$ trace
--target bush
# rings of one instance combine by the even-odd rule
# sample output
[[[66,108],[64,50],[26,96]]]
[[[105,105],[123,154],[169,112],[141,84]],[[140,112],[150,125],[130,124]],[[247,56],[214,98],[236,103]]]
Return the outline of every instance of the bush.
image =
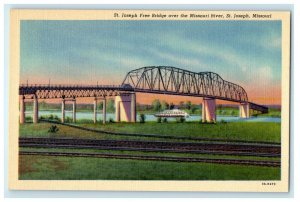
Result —
[[[90,123],[94,123],[93,120],[89,119],[78,119],[80,120],[76,120],[76,123],[86,124]],[[102,121],[101,120],[101,122],[102,122]]]
[[[195,113],[197,109],[197,107],[196,106],[192,106],[191,111],[190,109],[191,113]]]
[[[50,133],[55,133],[59,131],[59,128],[55,125],[51,125],[48,131]]]
[[[109,123],[115,123],[114,119],[113,118],[109,118]]]
[[[167,123],[168,122],[167,118],[164,118],[162,119],[163,123]]]
[[[183,117],[177,117],[176,120],[177,123],[181,123],[185,122],[185,118]]]
[[[157,119],[157,123],[161,123],[162,121],[161,117],[158,117]]]
[[[140,113],[139,118],[140,123],[145,123],[145,118],[146,120],[145,114],[141,114]]]
[[[26,123],[27,121],[31,122],[32,121],[32,117],[26,116],[25,119]]]
[[[228,122],[223,119],[221,119],[220,123],[225,124]]]
[[[71,123],[72,121],[73,120],[69,117],[65,117],[65,123]]]
[[[59,116],[55,115],[53,118],[54,120],[61,121],[61,119],[57,117]]]

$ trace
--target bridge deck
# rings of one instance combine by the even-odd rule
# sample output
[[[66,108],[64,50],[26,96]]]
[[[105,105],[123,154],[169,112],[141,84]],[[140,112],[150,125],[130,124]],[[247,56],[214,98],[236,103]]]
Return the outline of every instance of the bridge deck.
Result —
[[[85,97],[92,97],[115,96],[125,92],[130,93],[135,92],[160,94],[184,96],[203,97],[242,103],[250,103],[250,108],[264,113],[268,112],[268,108],[261,105],[249,102],[247,94],[243,87],[223,79],[218,74],[211,72],[193,72],[175,67],[165,66],[151,66],[149,67],[144,67],[128,72],[123,81],[122,85],[20,85],[19,90],[19,95],[34,95],[40,99],[68,98]]]

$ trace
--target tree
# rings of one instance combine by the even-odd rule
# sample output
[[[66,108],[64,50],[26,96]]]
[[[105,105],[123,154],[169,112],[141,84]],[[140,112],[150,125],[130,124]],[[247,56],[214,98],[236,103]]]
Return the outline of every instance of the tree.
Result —
[[[145,123],[146,116],[144,115],[146,114],[140,114],[139,119],[140,123]]]
[[[142,111],[144,109],[142,107],[144,106],[140,105],[142,104],[136,103],[136,110],[138,111]]]
[[[165,101],[162,101],[161,104],[161,109],[164,110],[168,109],[169,108],[169,104]]]
[[[191,108],[191,112],[194,113],[195,113],[196,109],[197,111],[197,106],[196,105],[192,105]]]
[[[192,105],[191,101],[187,101],[186,103],[186,107],[189,111],[192,107]]]
[[[98,104],[97,102],[97,108],[98,110],[102,110],[103,108],[103,102],[101,100]]]
[[[169,110],[170,108],[171,110],[174,109],[175,106],[173,102],[171,102],[169,106]]]
[[[107,111],[111,112],[115,111],[115,105],[114,107],[115,103],[114,105],[114,99],[109,99],[107,102]]]
[[[184,109],[184,103],[185,102],[181,101],[179,103],[179,109]]]
[[[155,111],[159,111],[161,108],[161,104],[159,100],[160,99],[155,99],[154,101],[153,99],[152,106],[153,110]]]
[[[40,102],[39,105],[40,109],[47,109],[47,103],[44,101]]]

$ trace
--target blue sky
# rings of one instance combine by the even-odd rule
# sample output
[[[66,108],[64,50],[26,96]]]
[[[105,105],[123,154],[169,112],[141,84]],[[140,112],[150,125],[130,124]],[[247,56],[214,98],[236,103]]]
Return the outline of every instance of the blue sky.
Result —
[[[197,72],[206,71],[212,71],[217,73],[226,80],[242,85],[250,91],[255,87],[266,93],[270,87],[280,89],[281,75],[281,21],[275,21],[38,21],[21,21],[21,82],[38,83],[47,83],[50,78],[52,83],[87,84],[105,83],[110,84],[120,84],[128,71],[145,66],[162,65],[173,66]]]

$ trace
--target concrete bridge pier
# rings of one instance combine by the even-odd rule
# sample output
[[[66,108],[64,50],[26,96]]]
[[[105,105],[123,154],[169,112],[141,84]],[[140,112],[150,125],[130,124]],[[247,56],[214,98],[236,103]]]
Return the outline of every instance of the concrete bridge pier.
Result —
[[[216,108],[216,103],[215,99],[211,98],[203,98],[202,107],[202,122],[215,122],[216,120],[216,112],[215,114]]]
[[[121,96],[116,96],[115,99],[115,110],[116,122],[120,122],[120,101],[121,103],[120,99],[121,101]]]
[[[242,118],[249,118],[250,116],[250,104],[248,103],[240,103],[239,110],[239,117]]]
[[[103,124],[107,123],[106,122],[106,97],[104,97],[102,101],[103,103],[103,116],[102,114],[103,120]],[[98,100],[95,96],[94,101],[94,123],[97,123],[97,100]]]
[[[74,99],[72,105],[73,103],[73,110],[72,115],[73,121],[75,124],[76,120],[76,99]]]
[[[20,124],[24,124],[25,122],[25,110],[26,112],[25,98],[23,95],[20,100]]]
[[[34,95],[33,108],[33,123],[38,123],[38,99],[36,95]]]
[[[116,122],[124,121],[127,122],[136,122],[136,100],[135,95],[133,92],[132,94],[124,93],[125,94],[120,94],[120,95],[115,97],[115,105],[116,109],[115,113],[116,117]]]
[[[136,95],[137,94],[133,93],[131,95],[131,122],[135,122],[134,123],[136,122]]]
[[[104,97],[103,102],[103,124],[106,124],[106,97]]]
[[[97,98],[94,98],[94,123],[97,123]]]
[[[61,122],[64,123],[65,121],[65,100],[63,97],[62,102],[62,113]]]

